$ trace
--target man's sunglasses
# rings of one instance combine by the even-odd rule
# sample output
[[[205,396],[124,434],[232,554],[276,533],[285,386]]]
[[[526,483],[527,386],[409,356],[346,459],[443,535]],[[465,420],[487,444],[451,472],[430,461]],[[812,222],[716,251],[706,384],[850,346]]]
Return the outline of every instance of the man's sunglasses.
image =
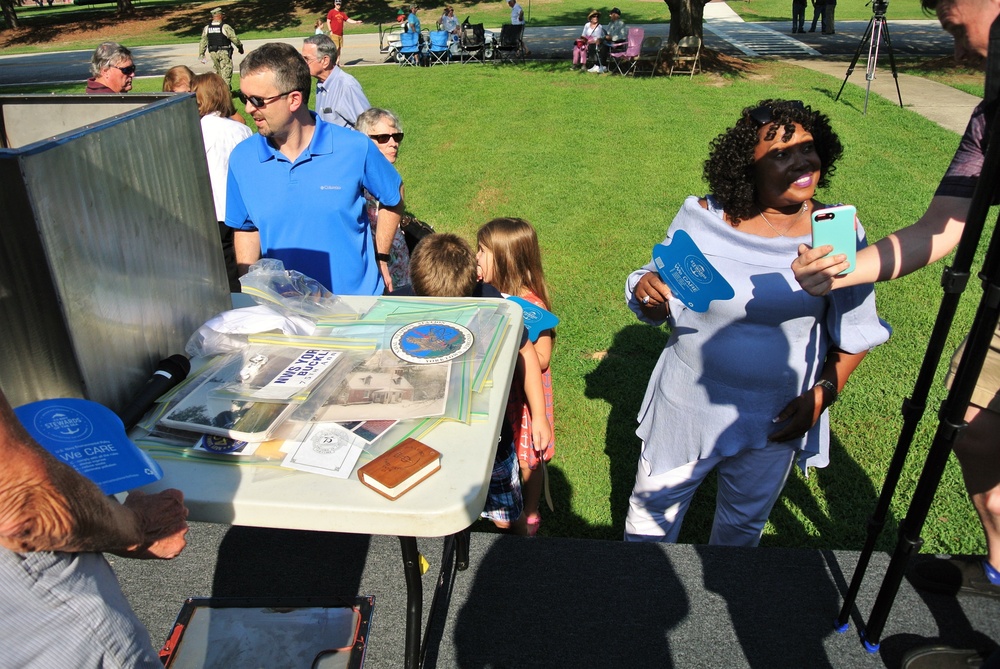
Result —
[[[136,68],[134,64],[125,67],[113,66],[116,69],[120,70],[123,74],[127,76],[131,76],[135,74]]]
[[[249,103],[257,108],[264,108],[269,103],[286,96],[295,91],[293,90],[278,95],[267,97],[263,97],[252,95],[246,95],[240,90],[236,95],[245,105]]]
[[[398,133],[384,134],[369,134],[368,136],[374,141],[379,144],[384,144],[388,142],[390,138],[399,143],[403,142],[404,132],[396,132]]]
[[[758,126],[767,125],[773,121],[774,111],[770,106],[760,106],[748,112],[750,117]],[[800,111],[805,109],[803,101],[789,101],[789,105],[793,108]]]

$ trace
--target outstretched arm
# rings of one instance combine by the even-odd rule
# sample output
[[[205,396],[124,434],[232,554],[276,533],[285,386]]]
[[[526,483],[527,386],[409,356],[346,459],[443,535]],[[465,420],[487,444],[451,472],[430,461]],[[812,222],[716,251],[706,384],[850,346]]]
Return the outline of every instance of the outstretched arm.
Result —
[[[957,246],[962,234],[971,200],[967,198],[948,196],[935,196],[924,215],[915,223],[892,234],[857,253],[855,271],[843,276],[836,276],[848,266],[843,255],[823,257],[833,249],[829,245],[811,249],[806,245],[800,245],[799,255],[792,264],[792,269],[800,286],[812,295],[821,296],[833,289],[898,278],[939,260]]]

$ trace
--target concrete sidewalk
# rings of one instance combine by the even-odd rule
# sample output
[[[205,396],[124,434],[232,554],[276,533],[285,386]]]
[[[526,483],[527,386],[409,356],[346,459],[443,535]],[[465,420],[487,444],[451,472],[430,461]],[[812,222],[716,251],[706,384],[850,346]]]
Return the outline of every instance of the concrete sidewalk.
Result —
[[[982,99],[951,87],[920,77],[903,74],[898,75],[898,92],[888,63],[880,63],[870,87],[871,94],[883,97],[897,105],[901,94],[904,107],[948,129],[960,134],[964,132],[972,111]],[[785,61],[798,66],[826,74],[839,80],[835,87],[838,91],[846,75],[849,62],[825,59],[798,59]],[[858,86],[863,90],[867,87],[865,62],[861,59],[848,80],[848,86]],[[863,109],[860,103],[857,109]]]

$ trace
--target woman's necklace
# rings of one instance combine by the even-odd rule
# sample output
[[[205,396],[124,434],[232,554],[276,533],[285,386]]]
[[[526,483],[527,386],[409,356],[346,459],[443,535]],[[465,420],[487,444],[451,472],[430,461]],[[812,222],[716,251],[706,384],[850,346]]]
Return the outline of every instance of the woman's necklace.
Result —
[[[794,225],[804,212],[808,211],[808,201],[802,203],[802,206],[798,214],[785,229],[784,231],[778,231],[770,222],[764,214],[759,205],[758,208],[759,213],[762,219],[771,230],[775,232],[777,236],[784,237],[785,235]]]

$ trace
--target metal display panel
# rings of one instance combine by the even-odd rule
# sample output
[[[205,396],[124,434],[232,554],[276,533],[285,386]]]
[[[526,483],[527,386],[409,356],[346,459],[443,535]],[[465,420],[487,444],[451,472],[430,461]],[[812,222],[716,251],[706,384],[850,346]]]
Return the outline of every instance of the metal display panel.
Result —
[[[209,317],[230,307],[230,299],[195,98],[190,95],[154,95],[146,96],[0,96],[0,275],[0,320],[6,327],[0,342],[0,385],[14,406],[52,397],[84,397],[120,410],[149,377],[158,360],[182,351],[188,336]],[[75,130],[55,134],[69,119],[80,122]]]

